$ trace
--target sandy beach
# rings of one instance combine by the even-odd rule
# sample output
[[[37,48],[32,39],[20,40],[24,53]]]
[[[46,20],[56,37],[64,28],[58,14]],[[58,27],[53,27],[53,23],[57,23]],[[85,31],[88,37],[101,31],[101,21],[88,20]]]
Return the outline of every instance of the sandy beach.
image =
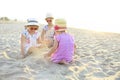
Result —
[[[46,60],[45,59],[43,56],[48,50],[47,48],[43,48],[38,51],[35,53],[23,59],[20,58],[20,34],[24,28],[24,24],[20,24],[19,23],[15,24],[0,24],[0,80],[120,80],[120,35],[119,33],[97,32],[88,30],[80,29],[69,28],[68,31],[71,34],[75,37],[75,41],[77,46],[76,52],[74,56],[74,59],[72,63],[67,65],[63,65],[55,64]],[[40,32],[41,30],[41,26],[39,30]]]

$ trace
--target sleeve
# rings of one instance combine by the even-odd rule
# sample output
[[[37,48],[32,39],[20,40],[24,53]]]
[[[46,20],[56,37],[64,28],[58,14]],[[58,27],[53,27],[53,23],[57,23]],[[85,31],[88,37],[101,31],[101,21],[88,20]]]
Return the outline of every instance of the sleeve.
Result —
[[[68,35],[70,36],[72,41],[75,42],[75,40],[74,35],[70,34]]]
[[[74,36],[70,36],[72,37],[72,40],[75,44],[75,40]]]
[[[23,31],[22,31],[21,35],[27,36],[25,35],[27,35],[27,31],[25,30]]]
[[[74,42],[75,40],[74,36],[73,35],[72,38]]]
[[[46,31],[48,28],[48,26],[46,24],[42,29]]]
[[[37,40],[40,36],[40,32],[37,32],[37,36],[36,34],[37,38]]]

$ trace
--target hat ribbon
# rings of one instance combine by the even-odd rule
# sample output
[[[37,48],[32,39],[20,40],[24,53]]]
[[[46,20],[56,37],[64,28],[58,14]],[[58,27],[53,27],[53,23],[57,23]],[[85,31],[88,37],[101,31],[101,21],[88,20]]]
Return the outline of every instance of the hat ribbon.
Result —
[[[61,27],[57,25],[55,25],[54,28],[54,30],[65,29],[67,28],[65,27]]]

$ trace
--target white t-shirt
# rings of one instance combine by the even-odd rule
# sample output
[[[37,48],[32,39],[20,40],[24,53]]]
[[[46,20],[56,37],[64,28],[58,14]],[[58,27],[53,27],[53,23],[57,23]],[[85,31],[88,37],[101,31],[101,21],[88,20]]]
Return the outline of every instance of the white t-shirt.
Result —
[[[40,33],[37,31],[32,35],[31,36],[27,30],[24,30],[22,33],[22,35],[24,35],[26,39],[26,42],[24,46],[25,52],[26,54],[28,50],[28,49],[33,46],[37,46],[38,45],[37,42],[38,37],[39,39]]]
[[[53,38],[54,38],[54,27],[49,28],[48,25],[45,25],[43,28],[43,30],[47,31],[46,32],[45,37],[46,39]]]

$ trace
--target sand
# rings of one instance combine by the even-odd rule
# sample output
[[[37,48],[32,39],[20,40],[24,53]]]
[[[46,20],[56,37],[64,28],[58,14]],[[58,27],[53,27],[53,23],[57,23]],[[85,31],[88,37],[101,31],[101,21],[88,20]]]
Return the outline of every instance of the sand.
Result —
[[[68,29],[68,33],[69,32],[75,37],[75,41],[77,46],[76,52],[74,56],[74,60],[71,64],[65,65],[63,65],[55,64],[45,59],[43,56],[49,49],[45,48],[40,49],[40,50],[33,54],[23,59],[20,58],[20,34],[24,28],[24,24],[20,24],[16,23],[18,24],[0,24],[0,80],[120,80],[120,34],[116,33],[97,32],[88,30],[80,29]],[[41,30],[42,29],[38,30],[41,31]]]

